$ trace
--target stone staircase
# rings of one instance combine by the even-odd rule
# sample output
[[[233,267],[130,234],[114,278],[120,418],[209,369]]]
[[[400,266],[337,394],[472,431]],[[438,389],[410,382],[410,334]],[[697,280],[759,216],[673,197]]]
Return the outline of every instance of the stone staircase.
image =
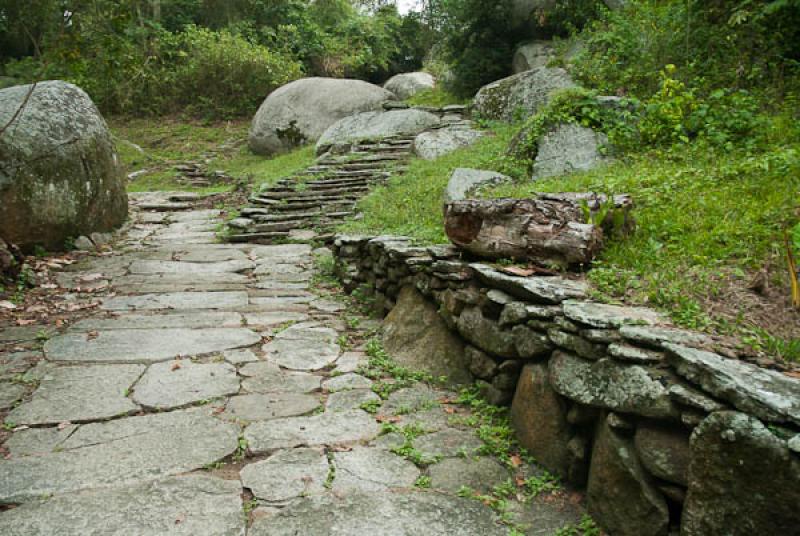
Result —
[[[346,154],[323,154],[314,165],[295,175],[281,179],[272,186],[253,193],[249,199],[249,205],[240,210],[240,216],[228,222],[227,240],[236,243],[249,242],[263,244],[280,243],[291,239],[331,241],[333,229],[345,220],[356,216],[356,206],[359,200],[368,194],[372,186],[385,183],[389,178],[401,175],[406,171],[408,162],[413,156],[414,135],[398,135],[377,140],[363,141],[352,145]],[[442,117],[442,124],[439,128],[470,123],[465,117],[466,109],[461,106],[449,106],[444,108],[423,108]]]

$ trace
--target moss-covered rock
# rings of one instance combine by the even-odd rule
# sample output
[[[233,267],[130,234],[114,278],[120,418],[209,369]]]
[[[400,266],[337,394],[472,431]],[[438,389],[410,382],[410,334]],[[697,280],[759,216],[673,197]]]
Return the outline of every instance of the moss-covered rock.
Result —
[[[575,84],[567,72],[561,68],[540,67],[505,78],[487,85],[480,89],[475,98],[474,103],[475,110],[482,118],[509,121],[516,119],[524,119],[533,115],[546,105],[555,91],[575,87]]]
[[[48,248],[60,248],[68,238],[111,230],[121,224],[127,216],[127,196],[124,183],[124,176],[112,139],[105,122],[88,95],[76,86],[62,81],[49,81],[36,84],[31,93],[31,86],[17,86],[0,90],[0,127],[9,125],[0,135],[0,205],[3,209],[3,216],[0,220],[0,236],[26,249],[38,244]]]

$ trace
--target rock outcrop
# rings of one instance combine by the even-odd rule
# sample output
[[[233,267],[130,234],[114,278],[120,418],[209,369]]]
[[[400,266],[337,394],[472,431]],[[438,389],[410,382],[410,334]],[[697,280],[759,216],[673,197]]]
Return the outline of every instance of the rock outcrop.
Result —
[[[292,82],[278,89],[267,97],[254,117],[249,136],[249,147],[255,154],[270,155],[288,151],[299,146],[317,141],[327,128],[341,119],[360,112],[381,110],[384,101],[395,100],[396,96],[383,88],[358,80],[322,78],[307,78]]]
[[[532,41],[520,45],[515,51],[512,62],[513,72],[517,74],[533,69],[543,67],[547,67],[548,63],[553,59],[555,52],[551,41]]]
[[[355,142],[380,140],[402,135],[415,135],[427,129],[440,124],[440,119],[437,115],[424,111],[412,108],[378,112],[377,111],[358,113],[342,119],[333,124],[322,134],[317,143],[316,148],[317,154],[322,154],[333,148],[338,152],[347,152]]]
[[[395,75],[386,82],[383,87],[387,90],[395,94],[399,99],[404,100],[409,98],[422,91],[435,88],[436,81],[431,74],[423,72],[413,72]]]
[[[444,202],[447,203],[454,201],[465,199],[471,195],[478,188],[511,180],[511,178],[505,175],[496,172],[490,171],[466,168],[457,168],[452,174],[448,182],[444,195]]]
[[[607,159],[601,150],[609,143],[606,134],[572,123],[559,124],[538,141],[538,151],[533,167],[533,178],[537,179],[566,174],[579,171],[588,171],[602,164]]]
[[[459,149],[470,146],[484,136],[482,132],[471,127],[466,128],[459,126],[450,126],[421,133],[415,138],[413,147],[416,155],[426,160],[433,160]]]
[[[526,118],[534,114],[549,102],[552,94],[558,90],[572,88],[575,84],[567,72],[561,68],[540,67],[523,72],[501,80],[490,83],[479,90],[474,99],[474,109],[482,118],[509,121]]]
[[[449,331],[433,305],[426,301],[422,295],[414,288],[409,286],[402,289],[398,297],[397,305],[384,323],[384,347],[400,364],[413,370],[424,370],[436,377],[445,376],[451,384],[464,384],[471,381],[463,343]]]
[[[109,231],[120,225],[127,217],[127,199],[123,172],[107,125],[88,95],[78,87],[62,81],[49,81],[30,86],[17,86],[0,91],[0,128],[6,127],[0,135],[0,204],[3,214],[0,220],[0,236],[24,248],[41,245],[47,248],[61,248],[67,239],[100,231]]]

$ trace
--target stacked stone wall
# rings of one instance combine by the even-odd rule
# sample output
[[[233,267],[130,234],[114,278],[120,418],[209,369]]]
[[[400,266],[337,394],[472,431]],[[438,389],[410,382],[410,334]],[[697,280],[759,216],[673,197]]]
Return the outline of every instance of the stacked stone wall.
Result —
[[[730,341],[673,327],[666,318],[651,309],[608,305],[590,301],[590,289],[577,277],[518,277],[486,264],[463,261],[459,249],[448,246],[416,247],[405,237],[338,236],[333,247],[337,273],[347,292],[357,290],[371,299],[378,314],[385,315],[397,307],[401,289],[411,286],[435,306],[448,329],[463,339],[466,368],[491,403],[511,406],[512,422],[520,440],[540,463],[572,485],[586,489],[589,513],[612,535],[632,535],[791,534],[800,526],[800,380],[787,374],[779,363],[746,354]]]

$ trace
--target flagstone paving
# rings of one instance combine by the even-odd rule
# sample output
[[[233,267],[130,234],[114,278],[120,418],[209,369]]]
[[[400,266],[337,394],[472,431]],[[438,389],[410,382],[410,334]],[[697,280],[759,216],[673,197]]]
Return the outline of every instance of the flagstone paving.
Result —
[[[40,326],[0,328],[0,408],[9,432],[0,437],[0,535],[54,535],[330,536],[507,535],[512,521],[527,534],[543,534],[580,519],[581,506],[560,496],[523,504],[511,498],[506,519],[482,501],[462,497],[465,485],[484,493],[528,476],[526,465],[504,463],[489,454],[470,421],[470,409],[454,402],[455,393],[421,383],[390,384],[395,380],[367,370],[366,342],[375,323],[349,320],[357,313],[315,280],[314,257],[330,254],[306,244],[263,245],[218,243],[214,233],[221,222],[220,210],[185,210],[193,196],[176,204],[166,193],[132,194],[133,222],[115,241],[113,253],[89,257],[57,275],[66,297],[76,303],[97,302],[92,315],[57,330]]]

